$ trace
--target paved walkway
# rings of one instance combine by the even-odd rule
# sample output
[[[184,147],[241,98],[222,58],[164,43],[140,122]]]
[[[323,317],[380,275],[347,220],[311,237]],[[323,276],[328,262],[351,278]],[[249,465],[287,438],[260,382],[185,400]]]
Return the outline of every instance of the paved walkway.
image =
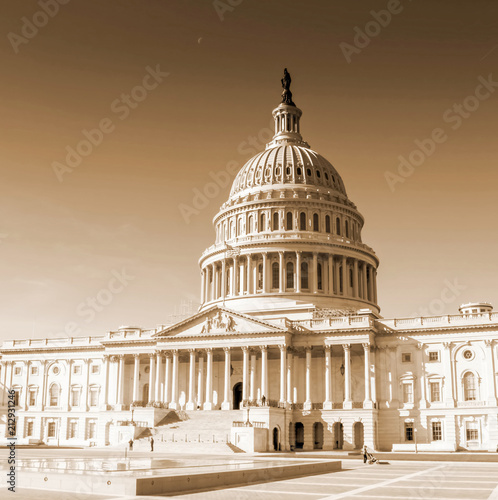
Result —
[[[268,483],[169,497],[155,496],[126,497],[73,494],[19,489],[15,496],[16,500],[24,499],[29,500],[129,500],[133,499],[150,500],[163,500],[167,498],[182,500],[288,500],[385,499],[391,500],[418,499],[450,499],[466,500],[483,499],[498,500],[498,464],[431,462],[392,462],[388,465],[365,465],[357,460],[349,460],[342,465],[347,468],[340,472],[272,482]]]

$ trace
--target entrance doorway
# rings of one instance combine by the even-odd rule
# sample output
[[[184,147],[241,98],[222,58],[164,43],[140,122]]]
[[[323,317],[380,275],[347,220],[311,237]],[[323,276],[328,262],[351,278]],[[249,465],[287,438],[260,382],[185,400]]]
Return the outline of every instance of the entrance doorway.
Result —
[[[339,422],[335,422],[333,427],[334,437],[334,444],[333,448],[336,449],[343,449],[343,424]]]
[[[237,409],[236,410],[240,409],[241,404],[242,400],[242,382],[239,382],[234,385],[233,390],[233,409]]]
[[[315,422],[313,426],[314,444],[314,449],[323,449],[323,436],[324,438],[323,429],[323,424],[320,422]]]
[[[273,432],[273,447],[274,451],[279,451],[279,431],[278,427],[274,427]]]
[[[364,443],[364,427],[362,422],[356,422],[353,427],[354,435],[354,449],[360,449],[363,447]]]
[[[301,422],[297,422],[295,425],[295,448],[298,449],[303,449],[304,445],[304,426]]]

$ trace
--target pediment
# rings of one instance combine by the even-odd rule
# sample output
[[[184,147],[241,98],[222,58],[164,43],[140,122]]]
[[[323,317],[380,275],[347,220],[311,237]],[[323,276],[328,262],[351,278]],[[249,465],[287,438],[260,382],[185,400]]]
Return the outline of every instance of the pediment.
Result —
[[[179,338],[213,336],[227,336],[251,333],[282,333],[287,332],[287,330],[263,320],[256,319],[250,316],[221,307],[215,306],[215,307],[192,316],[155,334],[154,337],[172,337]]]

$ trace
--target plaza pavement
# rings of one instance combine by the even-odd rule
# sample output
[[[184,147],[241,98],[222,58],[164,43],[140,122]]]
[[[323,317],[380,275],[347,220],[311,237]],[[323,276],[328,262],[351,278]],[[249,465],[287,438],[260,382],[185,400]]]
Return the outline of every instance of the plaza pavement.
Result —
[[[223,489],[166,497],[171,499],[192,500],[285,500],[372,499],[387,499],[391,500],[408,499],[450,499],[466,500],[483,499],[498,500],[498,463],[466,462],[391,461],[387,464],[373,465],[365,465],[358,459],[343,460],[343,470],[338,472]],[[24,489],[20,488],[12,498],[30,500],[129,500],[133,499],[152,500],[164,500],[166,496],[113,496],[78,494]],[[164,454],[154,458],[167,458]]]

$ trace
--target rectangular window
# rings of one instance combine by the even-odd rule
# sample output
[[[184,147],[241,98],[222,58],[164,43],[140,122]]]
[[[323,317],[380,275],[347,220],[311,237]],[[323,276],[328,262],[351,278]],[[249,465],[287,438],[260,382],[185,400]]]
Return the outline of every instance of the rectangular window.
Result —
[[[30,371],[31,375],[38,375],[38,366],[31,366],[31,367]]]
[[[439,360],[439,351],[431,351],[433,352],[429,352],[429,361],[434,362],[440,361]]]
[[[431,402],[439,402],[441,401],[440,392],[440,383],[438,382],[431,382],[430,384]]]
[[[405,363],[410,363],[411,361],[411,353],[402,353],[402,362]]]
[[[29,437],[33,436],[34,426],[34,422],[30,420],[30,421],[27,422],[26,431],[26,436]]]
[[[91,373],[94,374],[99,374],[100,372],[100,365],[96,364],[93,364],[91,367]]]
[[[19,366],[15,366],[14,371],[14,375],[21,375],[21,367]]]
[[[55,422],[49,422],[47,428],[47,437],[51,438],[55,437],[56,433],[56,427]]]
[[[17,408],[19,405],[20,393],[18,389],[15,389],[14,396],[14,404]]]
[[[403,402],[406,403],[413,403],[413,384],[411,383],[406,383],[404,384],[403,385]]]
[[[91,388],[90,391],[90,406],[93,407],[97,406],[98,404],[98,397],[99,395],[98,388]]]
[[[68,437],[70,438],[74,438],[77,437],[77,420],[70,420],[69,423],[69,433]]]
[[[72,388],[71,393],[71,406],[78,407],[80,404],[80,395],[81,393],[80,388]]]
[[[36,391],[35,389],[31,389],[29,392],[29,406],[35,406],[36,404]]]
[[[90,421],[88,425],[88,439],[95,439],[96,437],[96,422],[94,421]]]
[[[73,368],[73,374],[81,374],[81,365],[74,365]]]
[[[467,422],[467,427],[466,431],[467,441],[479,441],[479,434],[478,423],[476,422]]]
[[[408,441],[413,441],[413,423],[411,422],[406,422],[405,425],[405,440]]]
[[[442,423],[440,422],[432,422],[432,440],[434,441],[438,441],[442,440]]]

